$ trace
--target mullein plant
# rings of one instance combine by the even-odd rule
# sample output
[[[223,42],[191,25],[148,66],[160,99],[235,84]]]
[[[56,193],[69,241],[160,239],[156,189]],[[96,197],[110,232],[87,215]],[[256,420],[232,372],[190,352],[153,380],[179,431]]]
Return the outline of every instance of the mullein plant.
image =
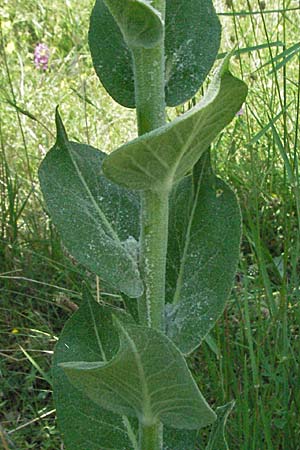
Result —
[[[91,146],[70,141],[58,112],[56,116],[57,140],[40,166],[40,181],[47,208],[68,251],[84,266],[103,280],[118,300],[115,304],[95,301],[86,287],[80,307],[67,322],[56,346],[53,365],[53,387],[59,425],[67,450],[191,450],[204,448],[199,429],[211,425],[205,449],[218,450],[228,448],[224,436],[224,425],[233,403],[212,410],[194,380],[185,360],[206,339],[223,310],[232,286],[238,260],[241,229],[240,209],[235,194],[212,170],[209,152],[210,144],[240,110],[247,94],[247,86],[229,72],[229,56],[222,63],[212,78],[206,93],[198,104],[171,122],[166,122],[166,106],[174,107],[191,99],[201,87],[217,56],[220,42],[220,25],[211,0],[96,0],[90,22],[89,43],[95,70],[107,92],[121,105],[136,109],[139,136],[108,155]]]

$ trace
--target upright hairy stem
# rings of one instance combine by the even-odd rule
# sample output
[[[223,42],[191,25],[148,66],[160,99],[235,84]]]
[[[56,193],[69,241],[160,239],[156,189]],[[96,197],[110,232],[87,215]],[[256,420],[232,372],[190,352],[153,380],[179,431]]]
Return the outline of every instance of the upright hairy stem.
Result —
[[[145,286],[145,294],[139,301],[139,316],[141,324],[164,331],[165,274],[168,224],[168,192],[143,191],[142,195],[141,232],[141,269]],[[165,97],[164,86],[165,82],[164,39],[156,47],[149,49],[139,48],[133,50],[135,85],[135,92],[138,128],[139,136],[165,124]],[[165,0],[154,0],[151,5],[160,12],[163,20],[165,13]]]
[[[141,230],[141,258],[140,262],[145,288],[145,293],[139,301],[139,318],[141,324],[163,331],[164,330],[165,278],[168,231],[168,192],[162,192],[144,191],[142,195]],[[164,39],[160,44],[151,49],[133,49],[135,84],[135,94],[138,128],[139,136],[165,124],[165,94],[164,90],[165,80]],[[161,450],[163,445],[162,434],[162,425],[158,423],[149,426],[140,423],[140,450]],[[152,6],[160,12],[163,20],[165,15],[165,0],[153,0]]]
[[[163,332],[165,328],[164,321],[165,289],[165,275],[168,229],[168,192],[160,192],[146,191],[142,194],[141,233],[141,269],[145,286],[145,292],[143,296],[139,301],[139,310],[140,320],[143,325],[158,329]]]
[[[155,47],[150,49],[138,48],[133,50],[135,89],[135,95],[138,129],[139,136],[165,124],[165,93],[164,89],[165,83],[165,70],[164,39]],[[163,20],[165,16],[165,0],[153,0],[151,5],[159,11]]]

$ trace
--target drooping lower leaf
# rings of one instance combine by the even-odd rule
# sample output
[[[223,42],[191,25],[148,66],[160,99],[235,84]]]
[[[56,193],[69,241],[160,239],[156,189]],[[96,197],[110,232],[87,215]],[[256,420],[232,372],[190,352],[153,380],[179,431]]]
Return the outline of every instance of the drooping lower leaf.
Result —
[[[104,0],[104,2],[109,9],[111,13],[118,25],[122,33],[123,37],[129,48],[135,48],[140,47],[147,48],[151,48],[158,44],[163,39],[163,23],[159,13],[147,1],[141,0]]]
[[[228,69],[228,60],[226,59],[212,81],[208,90],[201,102],[189,111],[168,124],[143,135],[136,139],[122,146],[110,154],[103,162],[103,171],[108,178],[119,184],[132,189],[149,190],[170,190],[172,186],[186,175],[222,129],[230,123],[246,98],[247,90],[245,83],[231,75]]]
[[[220,45],[220,25],[211,0],[166,0],[165,34],[166,80],[166,102],[168,106],[174,106],[184,102],[191,98],[198,90],[212,67]],[[96,73],[109,94],[121,105],[132,108],[135,104],[133,65],[131,54],[120,29],[103,0],[97,0],[91,16],[89,34],[89,44]]]
[[[209,441],[206,447],[206,450],[229,450],[229,448],[226,439],[225,432],[225,428],[228,417],[232,410],[234,406],[234,400],[225,405],[217,408],[216,410],[217,416],[217,421],[213,424],[212,429],[210,435]]]
[[[168,426],[180,429],[197,429],[212,423],[215,419],[215,415],[206,402],[195,383],[183,357],[179,351],[167,337],[154,329],[123,323],[115,320],[120,338],[120,347],[118,352],[107,364],[97,358],[94,362],[86,361],[76,361],[63,364],[62,367],[72,383],[84,394],[97,404],[106,409],[132,417],[137,417],[142,423],[153,424],[159,421]]]
[[[241,231],[241,221],[240,212],[236,197],[228,185],[214,175],[211,168],[207,153],[197,165],[194,171],[194,184],[192,175],[185,179],[175,188],[171,198],[168,252],[167,263],[167,322],[167,334],[184,354],[188,354],[198,347],[202,340],[209,332],[223,311],[232,286],[239,256],[239,251]]]
[[[39,175],[42,189],[47,207],[67,249],[78,261],[97,274],[113,286],[131,297],[139,297],[143,289],[137,265],[139,226],[139,201],[137,196],[110,182],[102,174],[102,162],[105,154],[89,146],[75,143],[69,141],[60,118],[57,112],[57,141],[54,147],[49,151],[40,168]]]

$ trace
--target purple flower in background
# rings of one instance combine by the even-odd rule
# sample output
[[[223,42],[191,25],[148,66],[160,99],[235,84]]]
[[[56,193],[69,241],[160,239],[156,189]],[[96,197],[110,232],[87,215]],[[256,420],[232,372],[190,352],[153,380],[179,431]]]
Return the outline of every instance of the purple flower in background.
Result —
[[[236,117],[237,115],[239,117],[244,115],[244,109],[242,106],[241,109],[236,113]]]
[[[40,43],[36,45],[34,53],[34,63],[37,69],[47,70],[48,68],[48,63],[50,55],[50,51],[47,45],[42,43]]]

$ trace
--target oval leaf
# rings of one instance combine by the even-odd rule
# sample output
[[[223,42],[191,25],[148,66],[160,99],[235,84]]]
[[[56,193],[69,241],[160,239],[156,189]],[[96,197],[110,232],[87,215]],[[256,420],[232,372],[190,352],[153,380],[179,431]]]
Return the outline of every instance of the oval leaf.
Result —
[[[196,182],[193,187],[192,177],[188,177],[179,184],[172,194],[170,210],[168,254],[167,259],[167,299],[170,303],[167,307],[167,334],[184,354],[188,354],[197,348],[212,328],[223,311],[232,286],[239,257],[239,253],[241,230],[241,215],[235,194],[223,181],[215,177],[205,155],[203,160],[197,164],[198,175]]]
[[[131,193],[110,182],[103,176],[101,167],[104,156],[100,151],[88,146],[68,141],[61,119],[58,113],[56,117],[57,127],[57,142],[47,155],[40,168],[39,173],[42,191],[50,214],[69,252],[81,263],[115,287],[131,297],[138,297],[144,292],[137,265],[139,226],[139,202],[138,197]]]
[[[197,92],[213,65],[220,43],[220,25],[211,0],[192,0],[188,2],[184,0],[167,0],[166,5],[165,34],[166,78],[166,102],[168,106],[175,106],[188,100]],[[111,96],[121,105],[131,108],[135,106],[135,99],[132,55],[120,29],[103,0],[97,0],[91,15],[89,34],[89,44],[95,70],[103,85]]]
[[[208,147],[213,140],[225,126],[229,124],[241,107],[247,95],[247,88],[245,83],[231,75],[227,68],[228,63],[227,59],[216,74],[206,94],[198,105],[169,124],[146,134],[122,146],[110,154],[103,162],[103,171],[108,178],[117,183],[132,189],[147,190],[170,190],[173,184],[182,179]]]
[[[163,24],[159,12],[144,0],[104,0],[105,3],[118,25],[122,33],[123,37],[129,48],[135,48],[140,47],[147,48],[151,48],[157,45],[163,38]]]
[[[212,423],[215,419],[215,415],[206,402],[195,383],[183,357],[179,351],[167,337],[154,329],[122,323],[116,320],[116,324],[120,337],[120,348],[115,357],[105,364],[99,360],[95,362],[79,361],[67,363],[61,365],[73,385],[103,408],[129,416],[138,417],[142,423],[153,424],[159,421],[168,426],[180,429],[197,429]]]

